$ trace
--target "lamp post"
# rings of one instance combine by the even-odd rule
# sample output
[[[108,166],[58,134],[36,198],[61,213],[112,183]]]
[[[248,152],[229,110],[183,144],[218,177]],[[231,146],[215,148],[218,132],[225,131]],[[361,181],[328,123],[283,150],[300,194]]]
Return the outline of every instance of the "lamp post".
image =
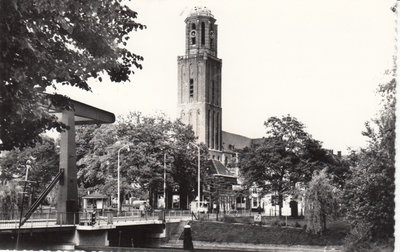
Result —
[[[118,208],[117,211],[119,215],[121,209],[120,198],[120,151],[125,148],[128,150],[126,151],[130,151],[129,145],[125,145],[118,149],[117,154],[118,159],[117,170],[117,181],[118,179],[117,186],[118,195],[117,198],[117,206]]]
[[[19,248],[20,238],[20,232],[23,214],[23,209],[25,196],[27,187],[28,179],[29,169],[31,169],[31,160],[35,160],[37,159],[31,156],[30,157],[26,162],[26,169],[25,180],[22,194],[21,205],[20,217],[19,221],[17,237],[16,246],[16,250],[20,249]]]
[[[200,205],[200,147],[197,145],[191,142],[188,143],[194,146],[198,149],[198,200],[197,209],[199,209]]]
[[[164,198],[164,209],[167,209],[166,191],[166,153],[164,153],[164,177],[163,190],[164,188],[163,192],[164,196],[163,194]]]

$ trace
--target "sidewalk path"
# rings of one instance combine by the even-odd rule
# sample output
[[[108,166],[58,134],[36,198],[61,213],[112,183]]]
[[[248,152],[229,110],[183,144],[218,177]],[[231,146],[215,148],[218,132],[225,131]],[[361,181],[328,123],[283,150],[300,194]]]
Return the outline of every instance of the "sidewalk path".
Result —
[[[214,250],[237,251],[258,251],[281,252],[285,251],[296,252],[341,252],[343,248],[342,246],[317,246],[295,245],[286,245],[264,244],[240,243],[230,243],[220,242],[222,243],[199,241],[193,241],[193,245],[195,249],[210,249]],[[183,248],[183,241],[179,240],[176,244],[175,241],[170,242],[163,245],[160,247],[171,248]]]

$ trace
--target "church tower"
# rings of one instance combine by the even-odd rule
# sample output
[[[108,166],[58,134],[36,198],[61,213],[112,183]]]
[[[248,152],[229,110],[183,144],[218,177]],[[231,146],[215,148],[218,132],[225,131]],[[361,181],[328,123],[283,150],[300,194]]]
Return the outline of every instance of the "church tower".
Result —
[[[221,99],[221,70],[222,60],[217,57],[217,28],[216,21],[210,11],[206,8],[195,7],[190,14],[185,20],[186,25],[185,34],[186,45],[185,56],[178,56],[178,115],[183,122],[192,126],[194,131],[200,142],[206,144],[210,150],[222,151],[222,130],[221,120],[222,116]]]

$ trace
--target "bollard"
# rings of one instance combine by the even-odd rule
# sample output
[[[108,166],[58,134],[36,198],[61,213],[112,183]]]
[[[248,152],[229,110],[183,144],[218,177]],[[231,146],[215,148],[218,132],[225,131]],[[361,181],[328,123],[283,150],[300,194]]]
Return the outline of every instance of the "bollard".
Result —
[[[186,250],[193,250],[193,245],[191,233],[191,226],[189,225],[185,225],[184,228],[184,232],[183,249]]]

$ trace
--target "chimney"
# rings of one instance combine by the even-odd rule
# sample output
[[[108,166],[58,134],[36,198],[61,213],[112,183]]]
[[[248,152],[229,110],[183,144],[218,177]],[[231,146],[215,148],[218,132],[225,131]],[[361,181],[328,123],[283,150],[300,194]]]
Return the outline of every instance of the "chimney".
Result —
[[[342,154],[341,156],[341,151],[338,151],[337,154],[338,158],[341,158]]]

